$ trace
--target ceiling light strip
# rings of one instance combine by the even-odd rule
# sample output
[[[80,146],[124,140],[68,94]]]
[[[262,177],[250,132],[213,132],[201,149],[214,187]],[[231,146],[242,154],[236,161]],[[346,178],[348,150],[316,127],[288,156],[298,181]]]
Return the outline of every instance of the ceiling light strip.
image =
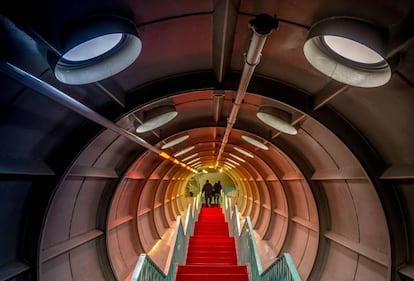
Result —
[[[175,154],[174,153],[174,157],[177,157],[182,155],[194,149],[195,147],[196,146],[192,146],[187,148],[186,148],[180,151]]]
[[[242,158],[241,158],[238,156],[234,154],[230,153],[229,154],[230,156],[244,163],[245,162],[247,162]]]
[[[188,138],[189,138],[189,135],[186,135],[179,137],[169,142],[168,142],[161,147],[161,149],[166,149],[176,145],[184,141]]]
[[[181,160],[184,162],[185,162],[191,159],[192,158],[193,158],[199,155],[198,153],[195,153]]]
[[[243,149],[238,147],[234,147],[235,150],[239,152],[248,157],[253,158],[254,158],[253,154],[252,154],[249,152]]]

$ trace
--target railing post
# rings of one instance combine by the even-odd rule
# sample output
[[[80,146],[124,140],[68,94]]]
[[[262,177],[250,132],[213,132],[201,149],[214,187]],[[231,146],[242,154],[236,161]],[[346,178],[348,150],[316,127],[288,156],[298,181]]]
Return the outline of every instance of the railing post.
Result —
[[[175,231],[171,242],[170,251],[169,251],[165,268],[162,270],[145,254],[141,254],[135,267],[130,281],[174,281],[178,264],[184,264],[187,251],[187,248],[189,237],[192,233],[194,227],[195,217],[198,213],[191,212],[191,210],[195,210],[197,206],[197,200],[194,200],[193,205],[189,204],[187,209],[185,223],[183,224],[180,216],[177,217]]]
[[[264,271],[263,270],[259,254],[252,224],[249,216],[245,217],[245,222],[242,228],[240,230],[240,219],[237,205],[235,205],[233,213],[230,220],[231,230],[232,234],[235,238],[236,242],[238,259],[240,265],[248,265],[250,280],[259,281],[301,281],[300,277],[294,264],[290,254],[286,253],[277,259]]]

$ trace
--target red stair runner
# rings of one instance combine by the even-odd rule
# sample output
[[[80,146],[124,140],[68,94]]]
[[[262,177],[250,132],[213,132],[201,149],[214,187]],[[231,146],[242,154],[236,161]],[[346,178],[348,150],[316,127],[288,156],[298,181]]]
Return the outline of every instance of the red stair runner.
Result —
[[[229,236],[228,227],[221,208],[208,208],[202,207],[198,220],[195,224],[194,235],[190,238],[186,262],[185,266],[178,266],[176,281],[190,281],[194,280],[199,281],[247,281],[249,280],[246,266],[238,266],[234,238]]]

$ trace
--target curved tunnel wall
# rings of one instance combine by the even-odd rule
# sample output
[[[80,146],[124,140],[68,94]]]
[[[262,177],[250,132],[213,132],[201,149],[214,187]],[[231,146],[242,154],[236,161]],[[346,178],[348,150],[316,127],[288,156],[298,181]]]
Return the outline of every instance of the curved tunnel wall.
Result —
[[[132,145],[128,141],[108,131],[103,131],[79,156],[73,167],[55,194],[47,219],[42,240],[42,280],[53,280],[65,272],[76,281],[85,275],[96,280],[104,280],[107,276],[101,265],[101,260],[107,258],[117,279],[124,280],[130,275],[140,253],[149,251],[173,224],[177,215],[184,211],[189,200],[185,195],[185,187],[191,175],[187,171],[169,163],[150,151],[139,156],[133,148],[127,152],[119,148]],[[276,255],[285,252],[290,252],[302,277],[306,280],[314,270],[320,270],[321,280],[328,280],[337,274],[338,268],[344,268],[344,280],[360,276],[373,276],[378,280],[386,280],[389,266],[388,233],[382,208],[374,189],[365,175],[354,179],[327,179],[315,173],[311,179],[304,177],[299,168],[285,153],[269,143],[271,151],[254,150],[255,160],[229,172],[235,180],[237,191],[234,201],[239,205],[242,215],[250,215],[257,234],[272,247]],[[357,161],[341,142],[332,134],[324,146],[316,142],[296,143],[290,140],[301,151],[312,154],[307,158],[317,172],[336,168],[339,172],[350,168],[341,166],[342,162],[349,165],[351,159],[355,169],[362,170]],[[319,202],[315,201],[309,181],[317,181],[322,185],[328,206],[318,206]],[[321,239],[328,241],[329,249],[326,264],[318,263],[318,244]],[[319,230],[318,208],[329,208],[329,229]],[[132,158],[128,153],[138,156],[136,161],[129,163],[130,167],[118,181],[117,167],[127,166],[122,162]],[[108,195],[110,199],[108,217],[103,225],[98,214]],[[318,126],[307,120],[300,131],[304,138],[312,138],[317,132],[311,136],[308,132]],[[95,168],[95,176],[82,177],[82,167]],[[108,248],[106,253],[99,250],[99,239],[104,240]],[[88,264],[79,261],[80,256],[90,259]],[[335,145],[335,154],[331,153],[329,147]],[[367,225],[370,220],[375,221],[375,225]],[[338,156],[338,147],[343,147]]]

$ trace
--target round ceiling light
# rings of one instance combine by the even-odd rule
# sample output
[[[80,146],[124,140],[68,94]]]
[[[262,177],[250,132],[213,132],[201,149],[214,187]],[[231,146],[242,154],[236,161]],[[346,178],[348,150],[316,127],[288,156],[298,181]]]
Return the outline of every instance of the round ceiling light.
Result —
[[[385,58],[386,44],[387,46],[385,32],[364,21],[359,20],[352,18],[330,18],[319,22],[312,26],[307,40],[304,46],[304,54],[307,60],[319,71],[335,80],[352,86],[363,87],[375,87],[380,86],[388,82],[391,77],[391,69]]]
[[[136,132],[139,133],[144,133],[153,130],[162,126],[169,122],[173,119],[178,115],[177,111],[175,111],[174,107],[170,106],[160,106],[162,107],[155,108],[145,112],[145,121],[140,125],[136,128]]]
[[[72,26],[68,32],[62,32],[63,42],[60,50],[62,54],[49,53],[48,58],[56,78],[65,84],[76,85],[86,84],[96,82],[110,77],[122,71],[134,62],[141,52],[142,47],[142,43],[139,37],[134,23],[124,18],[108,16],[108,17],[98,16],[100,17],[93,17],[83,22]]]
[[[293,126],[291,124],[291,116],[289,113],[279,109],[271,107],[262,107],[256,114],[258,118],[259,119],[264,123],[273,128],[281,132],[292,135],[296,135],[297,133],[297,129]]]

